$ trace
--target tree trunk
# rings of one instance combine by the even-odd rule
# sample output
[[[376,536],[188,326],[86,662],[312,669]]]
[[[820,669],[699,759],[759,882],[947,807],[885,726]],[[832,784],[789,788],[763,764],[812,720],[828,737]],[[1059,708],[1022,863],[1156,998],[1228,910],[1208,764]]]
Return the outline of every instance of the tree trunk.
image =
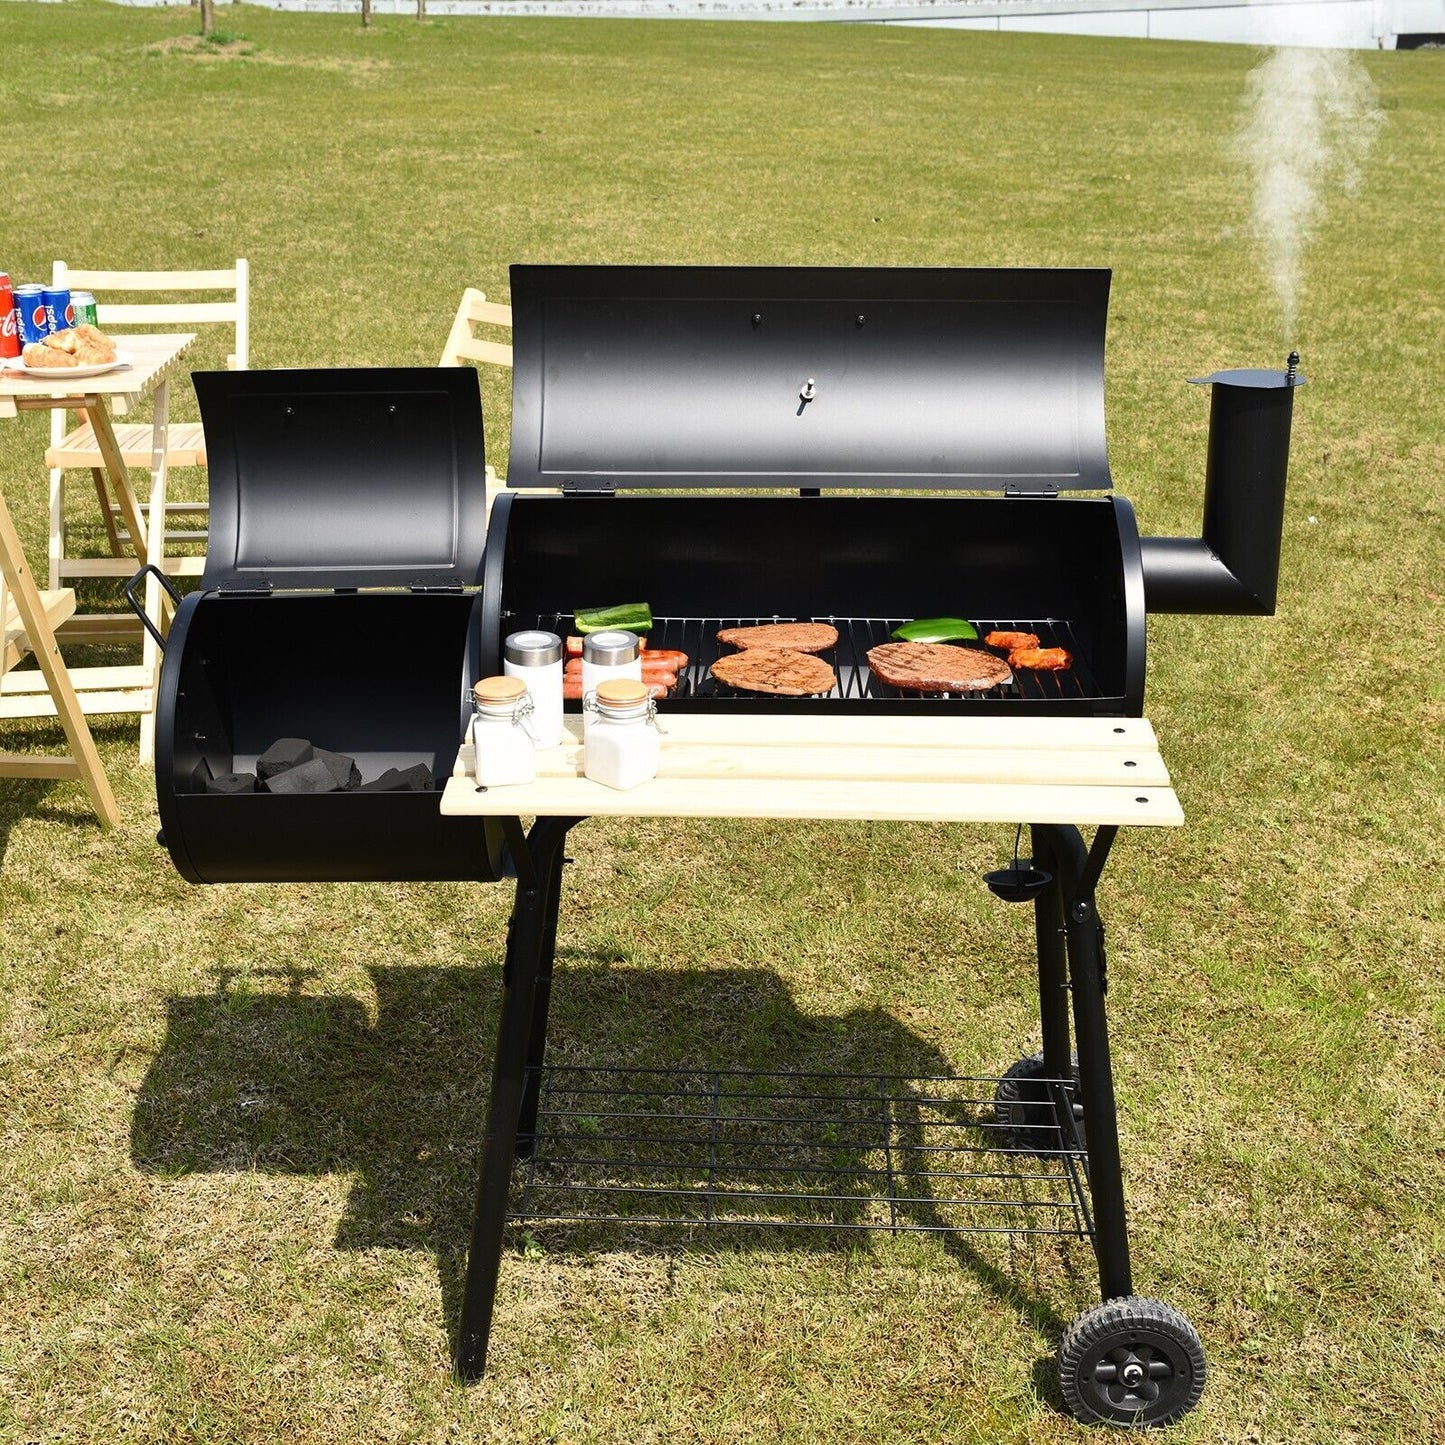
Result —
[[[418,21],[425,19],[426,13],[426,0],[417,0],[417,8],[416,13]]]
[[[200,12],[201,34],[204,37],[214,34],[215,26],[214,0],[200,0]]]
[[[371,8],[371,0],[361,0],[361,15],[363,27],[370,27],[372,18]]]

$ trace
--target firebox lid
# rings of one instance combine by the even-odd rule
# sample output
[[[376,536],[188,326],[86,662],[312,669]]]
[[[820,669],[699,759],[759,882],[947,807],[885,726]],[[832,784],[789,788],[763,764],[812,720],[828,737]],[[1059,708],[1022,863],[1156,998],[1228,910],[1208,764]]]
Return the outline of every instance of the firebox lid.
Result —
[[[1110,487],[1104,428],[1103,360],[1110,272],[1105,269],[1022,269],[520,265],[511,267],[514,369],[509,485],[519,487],[631,488],[824,487],[1045,492]]]
[[[479,584],[486,524],[484,447],[478,378],[474,368],[310,369],[194,373],[207,443],[210,496],[209,540],[202,584],[208,588],[328,589],[370,587],[456,587]]]

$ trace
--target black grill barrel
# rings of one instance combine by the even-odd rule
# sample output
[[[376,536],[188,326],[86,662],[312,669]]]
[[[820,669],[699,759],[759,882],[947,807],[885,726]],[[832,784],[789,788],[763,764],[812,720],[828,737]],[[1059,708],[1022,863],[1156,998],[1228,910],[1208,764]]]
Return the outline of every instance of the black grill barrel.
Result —
[[[253,882],[491,880],[500,877],[503,834],[491,820],[442,816],[437,790],[367,788],[424,768],[440,788],[449,774],[468,715],[469,663],[485,533],[485,450],[477,377],[470,368],[359,368],[196,373],[193,378],[208,442],[211,531],[201,588],[181,600],[165,651],[157,707],[156,788],[163,838],[179,872],[194,883]],[[277,741],[297,738],[350,760],[352,776],[339,790],[256,790],[257,763]]]
[[[1290,370],[1232,370],[1197,380],[1212,386],[1202,538],[1140,538],[1147,610],[1151,612],[1268,615],[1275,612],[1294,392],[1306,379]]]

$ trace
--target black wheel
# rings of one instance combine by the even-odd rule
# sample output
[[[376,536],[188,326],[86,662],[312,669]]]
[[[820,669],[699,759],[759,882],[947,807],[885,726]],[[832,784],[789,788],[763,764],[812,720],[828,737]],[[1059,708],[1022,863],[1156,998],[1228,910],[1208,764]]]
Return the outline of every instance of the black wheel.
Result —
[[[995,1117],[1010,1147],[1042,1155],[1057,1154],[1061,1148],[1075,1147],[1074,1138],[1060,1130],[1054,1099],[1055,1085],[1042,1081],[1060,1077],[1045,1066],[1043,1053],[1035,1053],[1019,1060],[1007,1070],[996,1086],[994,1107]],[[1066,1086],[1079,1146],[1086,1141],[1080,1094],[1077,1054],[1071,1056],[1071,1083]]]
[[[1107,1301],[1080,1314],[1066,1330],[1059,1349],[1059,1367],[1063,1396],[1071,1414],[1084,1423],[1102,1422],[1124,1426],[1163,1426],[1178,1420],[1198,1402],[1206,1381],[1206,1364],[1201,1341],[1187,1318],[1175,1308],[1154,1299],[1131,1296]]]

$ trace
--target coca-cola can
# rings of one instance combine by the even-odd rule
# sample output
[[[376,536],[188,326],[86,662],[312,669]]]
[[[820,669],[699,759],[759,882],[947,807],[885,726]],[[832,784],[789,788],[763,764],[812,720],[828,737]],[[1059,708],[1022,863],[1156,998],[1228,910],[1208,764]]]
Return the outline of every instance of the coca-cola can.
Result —
[[[19,318],[9,277],[6,273],[0,273],[0,359],[16,358],[21,354],[19,335]]]

